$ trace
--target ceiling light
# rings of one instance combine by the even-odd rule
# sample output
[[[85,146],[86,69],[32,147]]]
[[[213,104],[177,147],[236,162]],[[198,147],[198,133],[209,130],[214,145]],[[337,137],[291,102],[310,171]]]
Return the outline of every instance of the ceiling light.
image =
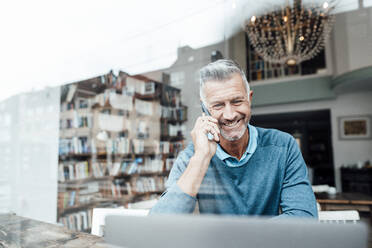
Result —
[[[303,5],[301,0],[293,0],[293,6],[289,5],[268,12],[259,16],[251,16],[250,21],[246,21],[245,28],[250,42],[254,48],[255,52],[265,60],[271,63],[289,64],[293,65],[312,58],[318,54],[324,47],[324,43],[332,28],[335,16],[331,13],[335,6],[327,2],[317,5],[307,6]]]

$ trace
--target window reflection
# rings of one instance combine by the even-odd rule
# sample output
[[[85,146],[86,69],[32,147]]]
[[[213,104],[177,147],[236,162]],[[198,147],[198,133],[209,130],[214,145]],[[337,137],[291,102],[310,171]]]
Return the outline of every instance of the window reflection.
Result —
[[[187,114],[187,108],[181,104],[181,90],[141,76],[130,76],[121,72],[117,76],[112,73],[95,78],[63,86],[61,90],[60,127],[58,179],[59,183],[58,192],[58,221],[70,229],[90,232],[91,227],[92,209],[98,207],[126,207],[130,204],[140,201],[158,198],[165,188],[165,183],[176,156],[184,146],[185,121]]]
[[[50,201],[50,199],[55,199],[57,194],[57,169],[56,171],[58,144],[59,94],[59,88],[52,88],[41,91],[38,91],[14,96],[2,102],[0,109],[0,161],[1,165],[0,186],[0,211],[5,213],[14,212],[18,215],[46,221],[50,222],[55,219],[57,208],[56,202]]]

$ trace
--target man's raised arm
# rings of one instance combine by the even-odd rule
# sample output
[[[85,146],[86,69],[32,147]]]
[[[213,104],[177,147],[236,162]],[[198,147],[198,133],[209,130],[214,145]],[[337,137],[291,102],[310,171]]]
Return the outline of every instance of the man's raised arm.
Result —
[[[162,195],[158,202],[151,210],[150,214],[161,213],[191,213],[194,211],[197,199],[196,197],[209,166],[210,161],[216,151],[217,143],[219,140],[219,129],[217,125],[217,120],[211,117],[202,115],[204,116],[198,118],[191,133],[194,145],[190,145],[182,152],[180,154],[174,164],[168,179],[166,191]],[[209,141],[207,137],[208,131],[214,135],[214,141]]]

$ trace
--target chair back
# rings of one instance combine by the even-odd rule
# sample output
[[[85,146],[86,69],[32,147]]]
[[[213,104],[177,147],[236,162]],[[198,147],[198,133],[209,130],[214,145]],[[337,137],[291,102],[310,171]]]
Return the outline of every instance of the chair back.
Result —
[[[151,199],[153,200],[148,200],[132,203],[128,203],[128,209],[150,209],[156,204],[158,200],[156,199]]]
[[[346,211],[319,211],[318,213],[318,217],[320,222],[333,223],[348,223],[350,222],[355,223],[360,220],[360,217],[358,211],[354,210],[348,210]]]
[[[92,222],[92,227],[91,234],[99,236],[104,236],[105,217],[109,215],[123,215],[140,216],[144,216],[148,215],[149,211],[148,209],[135,209],[115,208],[95,208],[93,209]]]

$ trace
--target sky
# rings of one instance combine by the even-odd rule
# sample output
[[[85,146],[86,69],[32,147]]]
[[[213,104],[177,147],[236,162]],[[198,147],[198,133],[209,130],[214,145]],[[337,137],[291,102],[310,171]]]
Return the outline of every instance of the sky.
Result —
[[[0,0],[0,101],[16,94],[69,83],[107,73],[112,69],[116,71],[121,70],[134,74],[167,68],[177,60],[177,48],[187,45],[197,48],[220,42],[242,29],[244,21],[261,9],[284,1],[274,0],[255,1],[251,0],[159,0],[155,1],[145,0],[66,0],[62,1],[46,0]],[[340,0],[340,8],[352,9],[358,7],[358,0]]]

